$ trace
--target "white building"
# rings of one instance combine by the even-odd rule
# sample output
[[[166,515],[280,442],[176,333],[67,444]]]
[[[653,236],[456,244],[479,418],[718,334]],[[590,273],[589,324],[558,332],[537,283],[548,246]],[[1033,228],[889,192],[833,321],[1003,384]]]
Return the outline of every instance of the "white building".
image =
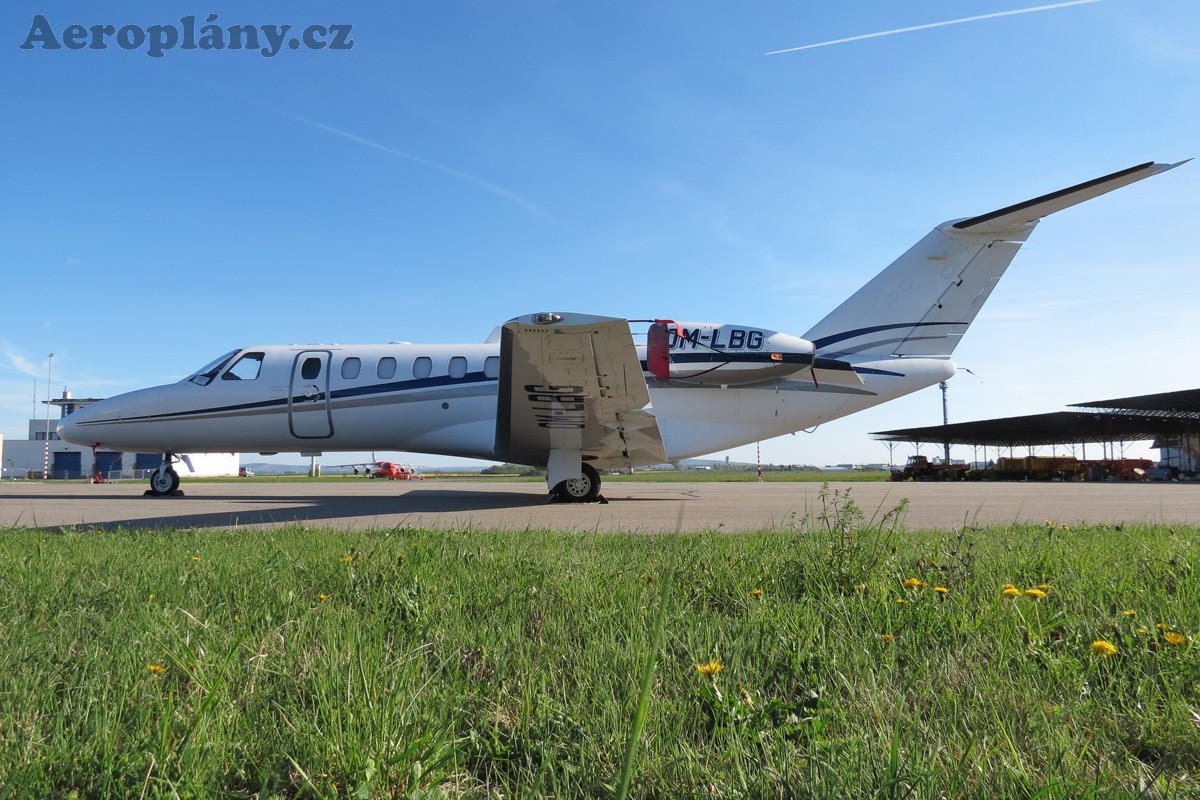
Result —
[[[56,430],[57,420],[49,420],[49,409],[46,418],[29,420],[28,439],[3,441],[0,437],[0,463],[5,478],[41,478],[45,470],[53,479],[73,479],[90,478],[98,474],[107,479],[126,478],[146,478],[162,461],[162,453],[126,453],[102,450],[93,451],[90,447],[71,444],[59,439]],[[182,476],[235,476],[239,474],[240,456],[234,453],[206,453],[187,456],[196,470],[190,473],[185,466],[176,467]],[[62,398],[41,402],[59,407],[61,419],[100,398],[74,398],[65,390]]]

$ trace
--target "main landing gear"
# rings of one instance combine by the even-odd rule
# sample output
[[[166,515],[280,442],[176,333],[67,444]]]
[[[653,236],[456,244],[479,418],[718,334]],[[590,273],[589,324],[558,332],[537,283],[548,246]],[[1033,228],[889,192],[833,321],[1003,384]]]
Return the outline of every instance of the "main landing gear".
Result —
[[[584,463],[582,467],[582,476],[562,481],[555,486],[552,491],[552,499],[560,502],[579,503],[588,503],[598,501],[601,482],[599,474],[591,465]]]
[[[175,459],[174,453],[166,453],[161,464],[152,474],[150,480],[150,488],[145,495],[158,497],[183,494],[179,491],[180,479],[178,474],[171,465]]]

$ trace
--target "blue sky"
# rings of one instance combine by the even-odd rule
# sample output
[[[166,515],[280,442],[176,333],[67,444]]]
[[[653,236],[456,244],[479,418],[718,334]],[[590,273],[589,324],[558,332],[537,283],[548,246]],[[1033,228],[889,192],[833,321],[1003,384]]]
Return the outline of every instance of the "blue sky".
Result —
[[[1176,161],[1200,155],[1200,9],[1195,0],[1109,0],[774,55],[767,52],[858,35],[1032,7],[1012,0],[928,1],[904,3],[549,2],[233,3],[6,3],[0,13],[5,190],[0,191],[0,249],[5,301],[0,333],[0,434],[23,439],[35,396],[45,399],[47,354],[54,351],[52,391],[99,397],[180,378],[222,352],[244,345],[295,342],[477,342],[511,316],[547,309],[749,324],[799,335],[940,221],[981,213],[1145,161]],[[979,377],[960,373],[950,384],[952,420],[1059,410],[1069,403],[1197,386],[1197,222],[1200,218],[1200,161],[1049,218],[1035,231],[954,356]],[[171,51],[156,59],[139,50],[22,50],[38,13],[60,34],[68,25],[152,26],[217,13],[219,24],[349,24],[353,50]],[[940,393],[932,389],[807,433],[763,443],[764,461],[820,464],[888,460],[867,432],[940,422]]]

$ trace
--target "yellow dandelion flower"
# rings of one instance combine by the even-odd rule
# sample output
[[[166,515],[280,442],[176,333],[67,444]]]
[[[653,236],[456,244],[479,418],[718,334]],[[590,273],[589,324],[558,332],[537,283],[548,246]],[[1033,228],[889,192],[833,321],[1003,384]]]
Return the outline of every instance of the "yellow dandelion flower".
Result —
[[[1168,631],[1164,633],[1164,640],[1167,644],[1174,645],[1181,645],[1186,641],[1186,637],[1180,633]]]
[[[1096,640],[1091,645],[1091,650],[1096,654],[1102,657],[1106,658],[1115,654],[1118,652],[1116,646],[1109,642],[1104,640]]]
[[[1061,525],[1061,529],[1065,531],[1070,531],[1070,528],[1068,524],[1064,523]]]
[[[699,673],[707,677],[715,677],[723,668],[724,665],[714,659],[706,663],[702,664],[697,664],[696,668]]]
[[[891,643],[895,640],[893,634],[881,634],[881,640],[886,643]]]
[[[905,604],[908,602],[905,598],[901,597],[897,599],[897,603],[900,604]]]
[[[1002,585],[1002,589],[1005,589],[1016,588],[1014,584],[1008,583],[1006,583]]]
[[[854,587],[855,591],[861,591],[865,590],[865,585],[860,583],[861,584],[856,584]]]
[[[906,580],[903,584],[905,588],[920,588],[925,586],[926,584],[917,578],[913,577]]]
[[[341,562],[345,564],[350,564],[355,560],[353,555],[347,555],[341,559]]]
[[[949,588],[942,586],[934,586],[933,591],[941,595],[945,595],[949,593]]]
[[[191,559],[193,562],[197,562],[201,561],[201,557],[197,555],[193,555]]]
[[[322,593],[318,595],[318,600],[323,601],[328,600],[330,596],[331,595],[325,594],[327,593]]]
[[[1007,598],[1013,598],[1018,597],[1022,594],[1020,590],[1012,586],[1006,586],[1002,591],[1002,595]]]
[[[1036,599],[1041,599],[1047,596],[1047,593],[1045,591],[1035,588],[1030,588],[1025,591],[1024,594],[1029,597]]]
[[[1146,628],[1142,627],[1138,627],[1135,632],[1139,635],[1145,636],[1148,632]]]
[[[1135,616],[1137,612],[1133,609],[1126,609],[1122,611],[1123,615],[1127,617],[1131,617]]]
[[[763,594],[763,590],[760,588],[755,588],[748,593],[753,597],[757,599]]]
[[[1052,520],[1048,519],[1047,518],[1044,522],[1044,523],[1046,527],[1054,527],[1054,524]]]
[[[152,664],[147,665],[147,670],[154,674],[160,674],[165,672],[165,666],[155,663],[150,663]]]
[[[155,594],[152,593],[148,595],[148,601],[152,601],[156,598]]]
[[[1156,623],[1156,627],[1161,631],[1166,631],[1170,630],[1171,626],[1165,623]]]

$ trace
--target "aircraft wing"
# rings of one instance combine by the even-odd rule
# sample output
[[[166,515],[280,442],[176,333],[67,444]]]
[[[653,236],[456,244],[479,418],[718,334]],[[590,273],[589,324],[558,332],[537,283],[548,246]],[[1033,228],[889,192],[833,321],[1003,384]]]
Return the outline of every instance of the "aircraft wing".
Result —
[[[563,313],[527,315],[502,325],[495,457],[519,464],[548,465],[552,451],[581,453],[582,460],[600,470],[663,463],[667,460],[656,419],[647,409],[650,399],[641,364],[626,319]]]

